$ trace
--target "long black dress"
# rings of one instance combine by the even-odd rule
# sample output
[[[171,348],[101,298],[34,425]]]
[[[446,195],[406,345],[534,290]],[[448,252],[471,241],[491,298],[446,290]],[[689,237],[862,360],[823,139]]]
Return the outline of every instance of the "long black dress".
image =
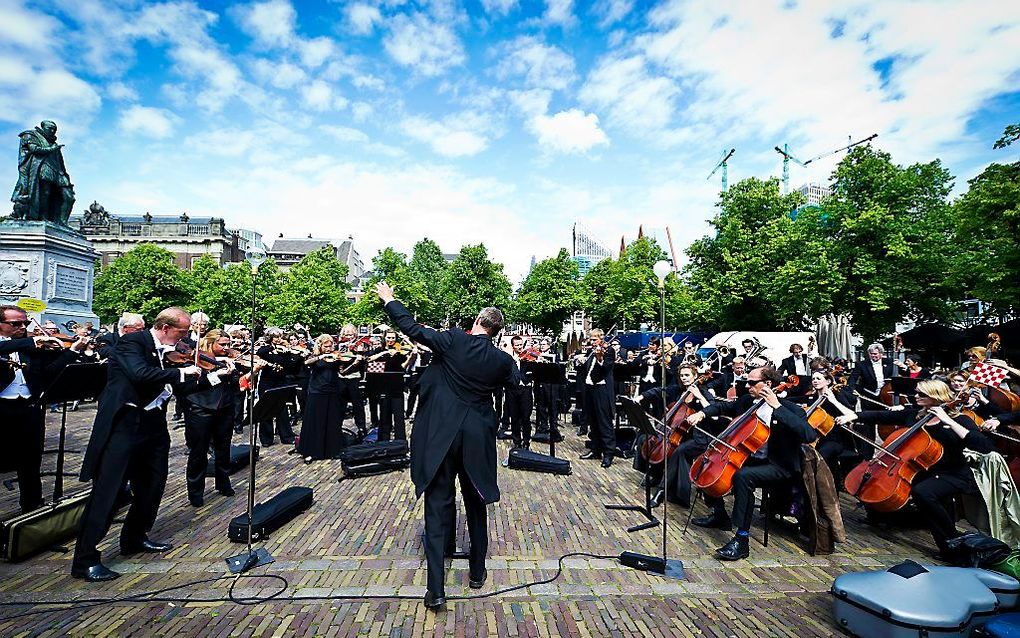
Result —
[[[342,427],[343,416],[339,393],[340,392],[338,372],[342,364],[338,361],[329,362],[320,360],[312,363],[309,367],[308,393],[298,447],[298,452],[304,457],[310,457],[314,459],[329,459],[334,457],[343,446],[344,437]]]

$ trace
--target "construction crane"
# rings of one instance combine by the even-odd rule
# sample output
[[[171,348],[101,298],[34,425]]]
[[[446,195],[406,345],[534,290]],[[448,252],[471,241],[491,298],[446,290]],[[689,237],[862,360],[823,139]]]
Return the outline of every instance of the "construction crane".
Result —
[[[721,182],[722,186],[722,191],[726,193],[728,186],[728,161],[736,151],[732,147],[728,152],[724,150],[722,159],[720,161],[711,172],[706,179],[706,182],[713,177],[720,167],[722,168]]]
[[[789,153],[788,145],[784,144],[783,148],[776,146],[774,150],[778,153],[783,156],[783,176],[784,194],[789,193],[789,162],[792,161],[804,167],[813,162],[830,156],[843,151],[847,151],[856,146],[869,142],[879,136],[875,133],[866,138],[855,142],[851,141],[845,146],[819,155],[804,161],[798,159]]]

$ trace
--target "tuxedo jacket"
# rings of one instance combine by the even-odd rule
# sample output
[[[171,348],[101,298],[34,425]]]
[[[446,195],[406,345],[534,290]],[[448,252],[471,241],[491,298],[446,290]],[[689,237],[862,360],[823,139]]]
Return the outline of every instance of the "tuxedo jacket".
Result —
[[[601,364],[593,353],[589,354],[578,373],[579,382],[586,387],[590,387],[587,383],[587,379],[590,371],[592,380],[596,385],[601,381],[605,381],[605,386],[609,388],[615,394],[614,368],[617,357],[617,354],[614,348],[608,348],[605,352]]]
[[[875,395],[881,388],[877,388],[877,379],[874,372],[873,363],[869,358],[857,363],[851,373],[849,381],[849,386],[859,390],[865,390]],[[883,372],[885,380],[891,379],[893,373],[893,365],[890,360],[884,359],[882,361]]]
[[[38,400],[41,394],[65,366],[76,361],[81,357],[74,352],[66,349],[56,350],[39,349],[35,347],[34,339],[30,337],[0,341],[0,356],[8,357],[16,352],[21,363],[25,366],[22,371],[33,400]],[[4,389],[14,380],[14,370],[10,366],[0,365],[0,390]]]
[[[802,354],[798,356],[792,355],[782,360],[779,370],[781,375],[786,376],[796,374],[796,361],[798,358],[802,360],[804,368],[809,376],[811,372],[808,355],[802,353]]]
[[[810,425],[802,407],[787,399],[780,399],[780,407],[773,410],[769,429],[770,433],[767,442],[767,457],[769,461],[799,477],[802,467],[801,444],[813,442],[817,437],[817,432]],[[722,401],[714,403],[702,410],[706,416],[738,416],[751,408],[758,400],[747,394],[733,401]]]

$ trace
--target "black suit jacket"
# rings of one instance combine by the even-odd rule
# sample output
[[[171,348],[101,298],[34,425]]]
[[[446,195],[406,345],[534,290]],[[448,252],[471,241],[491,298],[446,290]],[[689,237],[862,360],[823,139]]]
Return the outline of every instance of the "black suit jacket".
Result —
[[[0,356],[8,357],[13,353],[17,352],[20,360],[24,366],[23,373],[33,400],[38,400],[40,395],[57,375],[63,367],[78,360],[80,356],[72,351],[64,349],[58,350],[36,349],[33,337],[0,341]],[[0,390],[4,389],[13,381],[14,371],[8,366],[0,366]]]
[[[398,328],[413,341],[426,345],[433,351],[432,361],[421,376],[419,401],[411,436],[411,476],[418,497],[422,494],[440,466],[457,434],[463,433],[462,462],[473,485],[486,503],[496,502],[501,498],[497,482],[496,439],[497,420],[493,404],[493,393],[500,387],[513,391],[520,379],[519,372],[510,355],[494,346],[490,338],[469,334],[458,328],[440,331],[420,325],[400,302],[394,300],[384,306],[386,313]]]
[[[866,359],[857,363],[851,373],[848,386],[858,390],[865,390],[874,395],[882,388],[877,388],[877,379],[874,372],[873,363],[870,359]],[[892,377],[893,373],[893,365],[890,360],[882,359],[883,373],[886,380]]]
[[[799,477],[802,466],[801,444],[813,442],[817,437],[817,432],[810,426],[803,408],[795,403],[786,399],[780,399],[780,407],[775,409],[772,414],[769,437],[767,443],[767,457],[769,461]],[[748,394],[731,402],[723,401],[714,403],[703,410],[706,416],[736,416],[742,414],[758,401]]]
[[[180,383],[180,371],[175,369],[164,369],[153,338],[148,329],[119,337],[117,344],[109,354],[107,384],[99,399],[97,414],[81,468],[80,479],[86,481],[93,477],[117,422],[131,412],[140,411],[161,394],[168,383],[183,390],[186,386]],[[162,409],[145,412],[146,427],[166,427],[165,404]],[[128,403],[138,407],[132,408]]]
[[[792,355],[782,360],[779,369],[781,375],[786,376],[796,374],[796,362],[797,356]],[[803,364],[808,376],[809,376],[811,372],[808,355],[802,353],[799,357],[803,362]]]
[[[610,388],[611,392],[615,392],[614,370],[617,354],[614,348],[608,348],[605,352],[601,364],[592,352],[588,357],[583,364],[579,373],[580,382],[588,388],[587,381],[589,370],[591,374],[592,381],[596,384],[604,380],[606,386]]]

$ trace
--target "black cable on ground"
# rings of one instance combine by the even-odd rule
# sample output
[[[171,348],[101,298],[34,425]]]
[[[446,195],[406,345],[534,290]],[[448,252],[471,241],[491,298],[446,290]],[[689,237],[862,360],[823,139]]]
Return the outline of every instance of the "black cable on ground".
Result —
[[[0,622],[6,622],[34,615],[53,612],[84,610],[102,605],[124,603],[156,603],[160,602],[181,604],[198,603],[232,602],[246,607],[271,602],[281,602],[381,600],[421,600],[420,596],[399,595],[295,596],[281,596],[290,587],[289,582],[285,577],[275,574],[255,574],[243,573],[232,576],[227,575],[185,583],[147,592],[142,592],[121,597],[81,599],[71,601],[25,602],[0,602],[0,607],[19,607],[41,605],[45,606],[10,616],[0,618]],[[564,559],[575,557],[616,560],[618,556],[598,555],[586,552],[571,552],[558,557],[556,572],[550,577],[479,594],[460,596],[450,596],[447,600],[475,600],[488,598],[538,585],[554,582],[562,575]],[[164,593],[182,588],[221,581],[228,578],[232,580],[226,596],[211,598],[187,598],[159,596]],[[276,592],[267,596],[251,597],[237,597],[233,591],[242,578],[270,578],[281,582],[281,588]]]

